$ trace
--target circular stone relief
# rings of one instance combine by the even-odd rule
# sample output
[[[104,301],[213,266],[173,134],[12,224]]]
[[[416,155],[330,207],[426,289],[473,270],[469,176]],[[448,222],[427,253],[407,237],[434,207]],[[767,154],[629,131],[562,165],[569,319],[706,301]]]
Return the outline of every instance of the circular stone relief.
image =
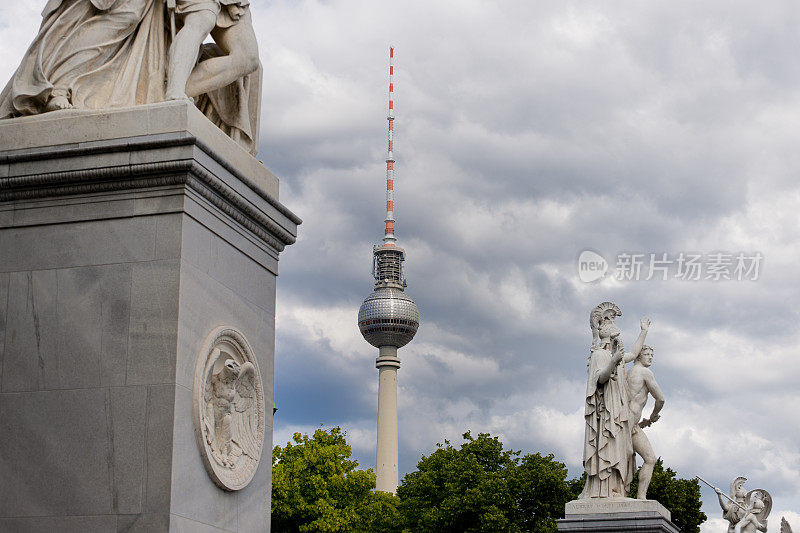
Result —
[[[260,372],[252,348],[242,334],[237,329],[222,326],[217,328],[207,337],[196,364],[193,396],[195,433],[205,468],[212,479],[222,489],[232,491],[244,488],[252,479],[258,466],[262,451],[264,432],[264,413],[265,407]]]

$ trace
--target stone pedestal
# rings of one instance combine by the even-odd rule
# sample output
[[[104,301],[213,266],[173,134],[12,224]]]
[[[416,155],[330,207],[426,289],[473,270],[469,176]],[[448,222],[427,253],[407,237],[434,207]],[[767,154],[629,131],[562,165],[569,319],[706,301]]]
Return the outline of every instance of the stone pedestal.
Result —
[[[565,505],[565,518],[557,521],[558,532],[590,532],[603,533],[626,532],[661,533],[679,533],[678,529],[671,521],[671,513],[657,501],[625,498],[610,498],[606,499],[596,499],[574,500]]]
[[[275,290],[279,252],[294,241],[299,219],[278,202],[278,180],[272,173],[204,118],[190,103],[176,102],[110,111],[66,111],[0,122],[0,466],[0,531],[148,531],[269,531],[271,466]],[[259,368],[266,408],[263,453],[251,482],[239,491],[222,491],[207,474],[195,435],[192,396],[196,364],[208,335],[221,325],[236,329],[248,340]]]

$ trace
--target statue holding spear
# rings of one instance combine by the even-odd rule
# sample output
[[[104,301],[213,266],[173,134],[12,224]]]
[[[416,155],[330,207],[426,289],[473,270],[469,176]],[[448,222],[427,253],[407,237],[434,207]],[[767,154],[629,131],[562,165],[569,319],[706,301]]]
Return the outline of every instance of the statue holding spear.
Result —
[[[706,481],[700,476],[695,477],[716,491],[723,513],[723,518],[729,522],[728,533],[735,533],[735,527],[740,524],[742,532],[766,531],[767,525],[767,518],[772,506],[772,499],[768,492],[762,489],[756,489],[746,492],[743,484],[748,480],[740,475],[731,482],[730,495],[726,495],[722,490]]]

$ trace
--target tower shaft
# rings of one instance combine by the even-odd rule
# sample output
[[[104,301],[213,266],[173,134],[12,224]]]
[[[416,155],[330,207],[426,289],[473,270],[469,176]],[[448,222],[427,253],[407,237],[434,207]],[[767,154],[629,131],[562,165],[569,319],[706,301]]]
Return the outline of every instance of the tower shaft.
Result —
[[[379,347],[379,357],[376,361],[376,366],[379,370],[378,411],[376,473],[376,490],[388,492],[395,494],[399,481],[398,456],[398,428],[397,405],[397,371],[400,366],[400,361],[397,357],[397,348],[392,346]]]

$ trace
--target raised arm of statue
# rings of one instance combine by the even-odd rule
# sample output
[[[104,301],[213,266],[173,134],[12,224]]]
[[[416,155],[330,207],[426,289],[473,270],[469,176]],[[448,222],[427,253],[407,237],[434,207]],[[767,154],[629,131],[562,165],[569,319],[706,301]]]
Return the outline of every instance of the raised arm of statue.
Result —
[[[633,350],[625,355],[624,362],[628,363],[635,360],[638,356],[645,342],[645,339],[651,323],[649,318],[641,318],[640,327],[641,328],[639,336],[633,346]]]

